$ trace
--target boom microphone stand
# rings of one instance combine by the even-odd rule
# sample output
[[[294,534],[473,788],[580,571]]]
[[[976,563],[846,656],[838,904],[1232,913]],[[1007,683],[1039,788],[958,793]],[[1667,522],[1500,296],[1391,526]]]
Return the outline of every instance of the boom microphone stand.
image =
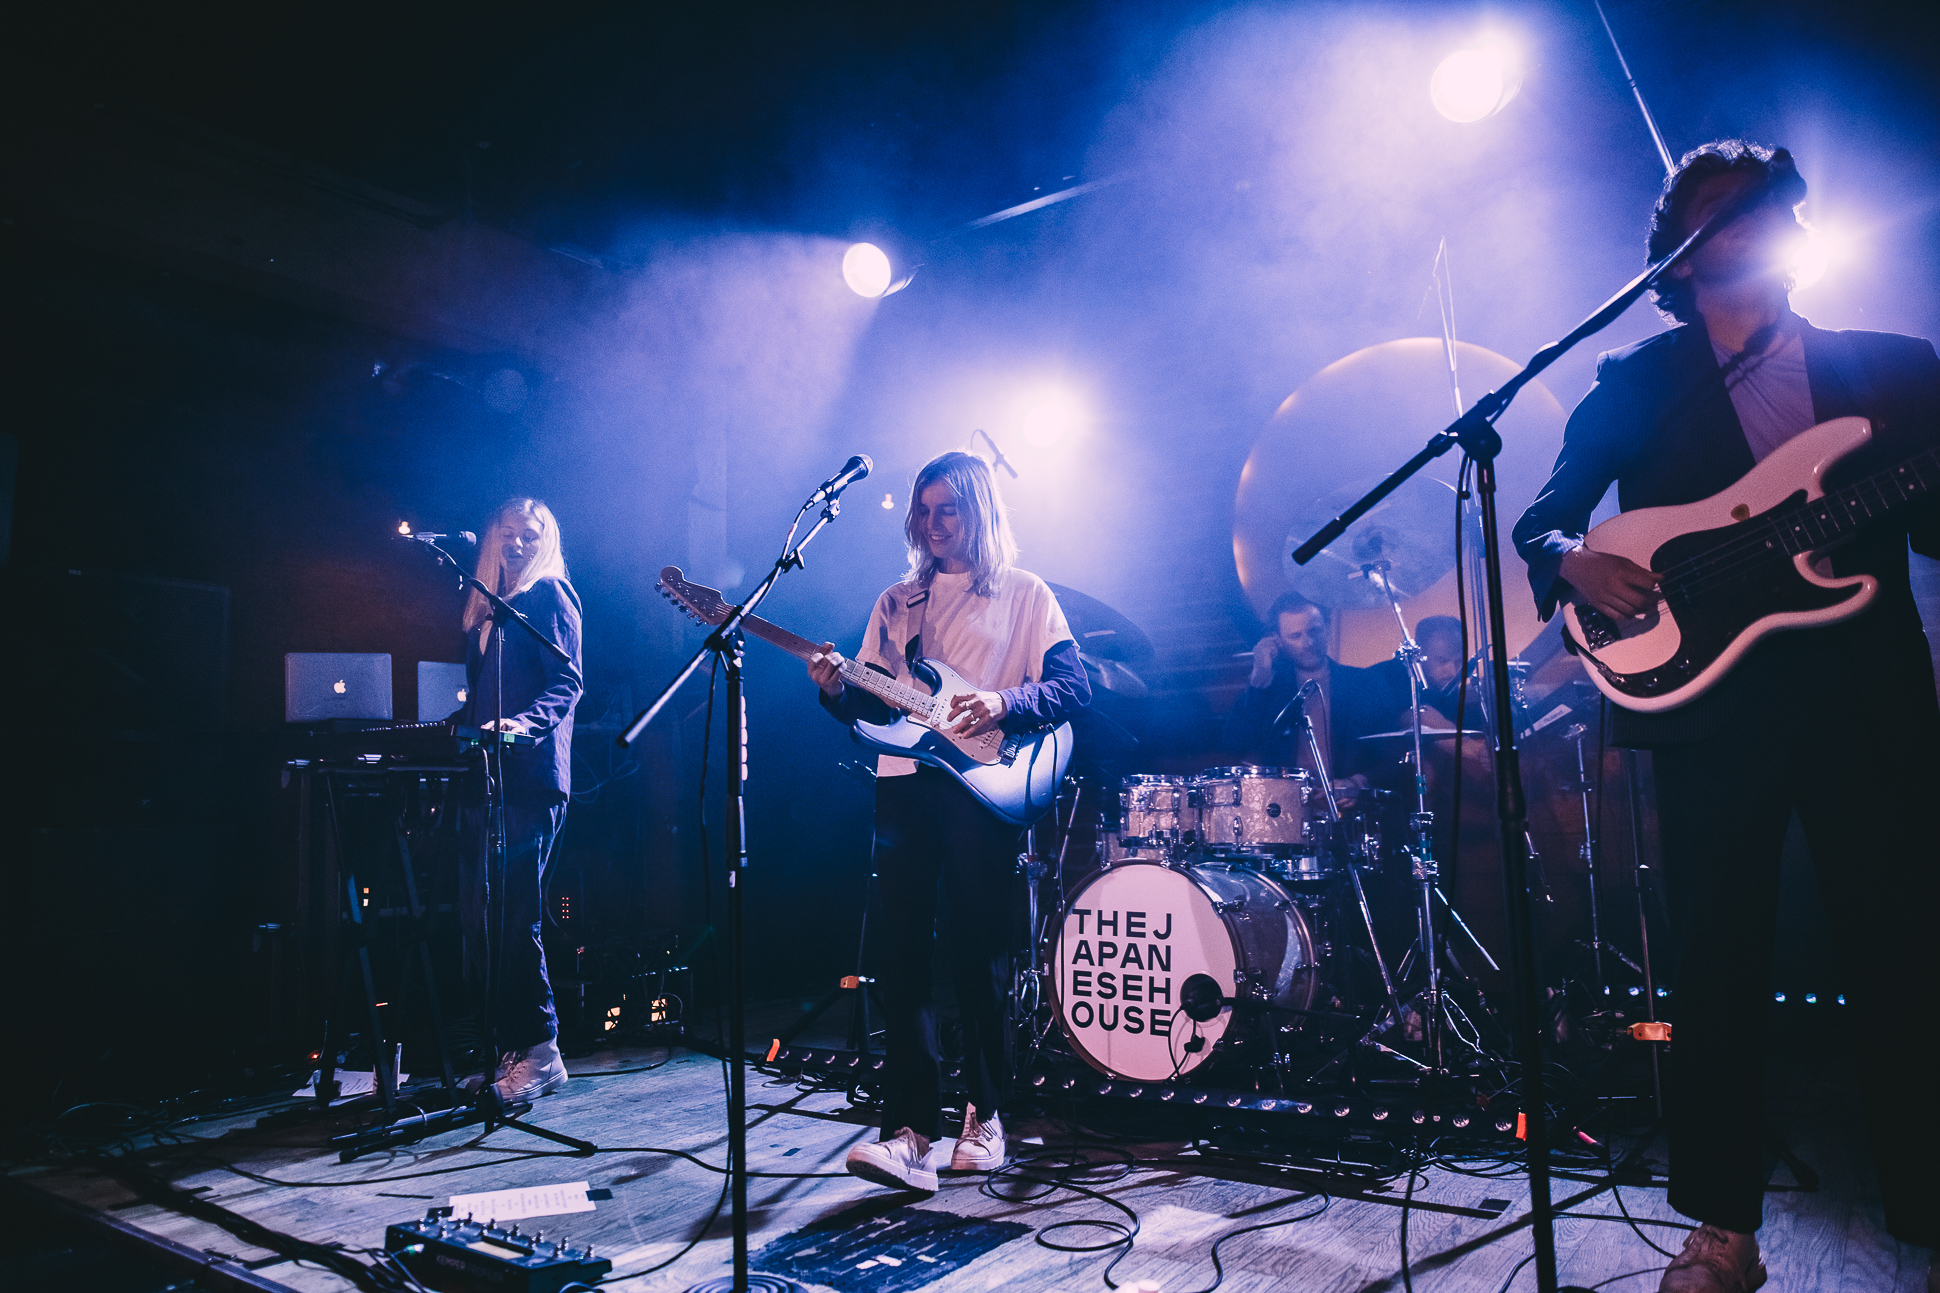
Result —
[[[839,474],[823,484],[804,504],[791,524],[781,556],[749,597],[731,611],[677,675],[616,740],[621,749],[631,745],[707,658],[715,655],[726,668],[727,721],[735,727],[736,738],[729,754],[728,798],[723,824],[727,868],[727,954],[728,1036],[725,1047],[729,1072],[728,1113],[728,1166],[732,1199],[733,1275],[694,1285],[688,1293],[799,1293],[800,1285],[777,1276],[749,1274],[745,1072],[746,1061],[743,965],[744,916],[742,880],[747,870],[744,797],[747,763],[747,728],[741,669],[744,642],[741,627],[783,573],[803,565],[801,552],[839,513],[839,497],[849,484],[866,477],[874,465],[866,455],[855,455]],[[797,543],[796,534],[802,518],[820,502],[820,519]]]
[[[1730,223],[1766,200],[1770,185],[1764,180],[1751,184],[1667,256],[1647,268],[1565,337],[1539,350],[1524,368],[1429,440],[1425,447],[1294,551],[1291,559],[1300,566],[1308,563],[1358,519],[1434,459],[1458,445],[1474,464],[1483,533],[1495,729],[1495,771],[1510,943],[1516,1029],[1538,1287],[1541,1293],[1558,1293],[1543,1073],[1541,987],[1537,970],[1528,889],[1527,810],[1514,740],[1513,715],[1506,711],[1511,693],[1500,544],[1496,512],[1495,461],[1503,444],[1494,424],[1520,390],[1576,344],[1610,324],[1677,263]]]
[[[479,593],[493,606],[492,629],[495,644],[494,715],[490,734],[485,743],[489,866],[487,880],[487,979],[484,1034],[492,1042],[492,1003],[497,985],[504,931],[505,819],[505,756],[517,740],[504,731],[502,671],[507,623],[517,623],[551,654],[570,667],[571,656],[501,596],[465,570],[437,541],[447,535],[420,533],[404,536],[420,543],[458,574],[461,588]],[[485,1124],[486,1134],[503,1125],[568,1146],[578,1154],[594,1154],[598,1145],[520,1120],[518,1116],[531,1110],[529,1101],[504,1106],[491,1082],[482,1084],[476,1102],[416,1115],[332,1139],[344,1163],[374,1151],[411,1143],[444,1131],[477,1123]],[[494,904],[499,909],[496,923],[490,913]]]

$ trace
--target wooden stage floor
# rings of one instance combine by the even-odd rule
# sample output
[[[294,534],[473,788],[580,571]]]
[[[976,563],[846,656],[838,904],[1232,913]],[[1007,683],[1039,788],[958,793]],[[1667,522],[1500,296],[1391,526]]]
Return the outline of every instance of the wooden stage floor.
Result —
[[[751,1240],[756,1267],[843,1292],[1107,1290],[1106,1267],[1117,1287],[1152,1281],[1165,1293],[1205,1290],[1216,1278],[1209,1249],[1222,1235],[1223,1290],[1402,1290],[1401,1202],[1408,1179],[1332,1178],[1201,1155],[1181,1143],[1129,1144],[1043,1121],[1012,1128],[1012,1151],[1026,1163],[994,1193],[983,1176],[947,1177],[934,1197],[893,1194],[841,1174],[844,1151],[874,1130],[843,1097],[750,1073],[750,1166],[766,1175],[751,1183]],[[599,1154],[581,1158],[508,1128],[482,1139],[474,1127],[344,1165],[322,1147],[323,1124],[263,1132],[250,1116],[188,1124],[140,1143],[143,1159],[182,1190],[284,1233],[353,1250],[381,1246],[386,1225],[416,1218],[458,1193],[581,1181],[612,1194],[591,1212],[524,1223],[596,1247],[622,1277],[683,1255],[654,1273],[614,1282],[626,1290],[679,1290],[728,1272],[730,1233],[726,1210],[699,1236],[724,1179],[667,1149],[721,1164],[724,1144],[722,1066],[684,1048],[604,1052],[572,1064],[576,1077],[533,1111],[536,1122],[599,1143]],[[1774,1122],[1821,1181],[1810,1193],[1779,1167],[1762,1232],[1774,1293],[1913,1293],[1923,1289],[1927,1253],[1888,1238],[1858,1132],[1857,1100],[1836,1058],[1787,1065],[1774,1089]],[[1406,1232],[1413,1287],[1443,1293],[1535,1288],[1526,1215],[1528,1192],[1519,1175],[1479,1176],[1431,1165],[1416,1178]],[[210,1222],[140,1199],[125,1182],[75,1162],[13,1168],[12,1181],[83,1205],[180,1245],[262,1265],[257,1276],[295,1290],[349,1290],[349,1281],[318,1266],[281,1261]],[[1555,1227],[1562,1281],[1628,1293],[1653,1290],[1664,1259],[1619,1217],[1619,1197],[1591,1174],[1556,1181],[1555,1196],[1569,1214]],[[1645,1235],[1674,1252],[1684,1236],[1659,1187],[1624,1186],[1619,1196]],[[1129,1252],[1058,1253],[1037,1241],[1103,1245],[1118,1236],[1066,1222],[1124,1221],[1135,1213],[1138,1233]],[[1073,1176],[1064,1150],[1075,1150],[1097,1165]],[[1081,1185],[1089,1195],[1024,1179]]]

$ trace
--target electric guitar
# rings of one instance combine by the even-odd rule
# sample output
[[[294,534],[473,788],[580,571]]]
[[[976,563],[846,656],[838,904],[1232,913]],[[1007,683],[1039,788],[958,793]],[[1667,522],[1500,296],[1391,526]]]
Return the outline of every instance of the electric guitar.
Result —
[[[857,743],[880,754],[913,759],[946,770],[999,819],[1020,827],[1030,824],[1053,804],[1071,755],[1074,740],[1069,723],[1027,734],[1007,735],[995,729],[970,738],[949,733],[948,697],[979,690],[942,662],[918,657],[911,670],[928,692],[846,657],[838,670],[845,683],[876,696],[904,715],[886,725],[857,722],[851,730]],[[676,566],[662,570],[658,589],[700,623],[719,626],[733,610],[716,590],[687,581]],[[821,646],[757,617],[746,616],[742,628],[804,661],[822,652]]]
[[[1624,512],[1589,531],[1584,545],[1596,552],[1622,556],[1660,575],[1658,603],[1641,618],[1614,620],[1573,594],[1563,608],[1566,629],[1596,686],[1616,704],[1637,712],[1662,712],[1686,704],[1710,690],[1759,640],[1775,632],[1836,623],[1860,614],[1877,594],[1878,582],[1872,575],[1833,576],[1816,563],[1823,550],[1940,489],[1940,447],[1828,495],[1821,482],[1832,466],[1872,440],[1871,424],[1862,417],[1846,417],[1819,424],[1790,439],[1731,487],[1697,503]]]

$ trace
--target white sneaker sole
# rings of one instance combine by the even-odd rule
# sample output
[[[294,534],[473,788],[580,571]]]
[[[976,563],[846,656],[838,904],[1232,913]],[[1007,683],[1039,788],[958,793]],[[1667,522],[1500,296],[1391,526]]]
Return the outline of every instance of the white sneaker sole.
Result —
[[[987,1173],[996,1171],[1004,1166],[1008,1159],[1007,1152],[994,1155],[966,1153],[959,1150],[953,1152],[949,1169],[954,1172]]]
[[[901,1170],[870,1155],[854,1154],[847,1159],[846,1166],[849,1173],[859,1178],[893,1189],[916,1191],[933,1194],[938,1191],[938,1176],[933,1170],[911,1168],[905,1176]]]

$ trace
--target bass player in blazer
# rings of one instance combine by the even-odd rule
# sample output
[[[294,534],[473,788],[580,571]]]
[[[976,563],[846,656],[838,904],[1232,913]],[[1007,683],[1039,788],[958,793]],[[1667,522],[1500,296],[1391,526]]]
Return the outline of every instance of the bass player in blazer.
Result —
[[[933,987],[939,879],[950,922],[944,945],[960,1010],[969,1101],[950,1165],[956,1170],[992,1172],[1006,1160],[1000,1113],[1011,1081],[1008,1013],[1010,890],[1022,831],[997,817],[940,768],[884,755],[878,767],[875,866],[881,885],[880,928],[887,931],[877,972],[885,993],[886,1063],[882,1140],[857,1146],[847,1155],[850,1172],[881,1184],[927,1192],[938,1188],[929,1146],[941,1133],[941,1061]],[[978,689],[948,697],[951,732],[968,737],[995,728],[1010,732],[1057,726],[1090,702],[1090,687],[1069,628],[1055,597],[1040,578],[1015,566],[1016,546],[989,463],[971,454],[951,451],[929,462],[916,476],[904,525],[910,565],[906,578],[878,597],[856,661],[906,680],[917,657],[941,659]],[[843,682],[835,644],[827,643],[807,664],[825,707],[842,722],[887,722],[895,715],[883,701]]]
[[[1614,709],[1613,740],[1653,751],[1662,849],[1677,925],[1668,1097],[1671,1205],[1701,1223],[1660,1285],[1677,1293],[1752,1290],[1765,1280],[1755,1233],[1761,1222],[1766,1134],[1761,1122],[1781,846],[1792,814],[1799,816],[1844,965],[1852,1031],[1889,1231],[1902,1242],[1930,1247],[1940,1241],[1940,1135],[1925,1047],[1907,1030],[1940,999],[1940,959],[1932,929],[1938,858],[1930,803],[1940,780],[1940,715],[1929,648],[1909,587],[1908,549],[1940,557],[1940,510],[1927,503],[1827,554],[1833,574],[1871,573],[1881,585],[1872,605],[1844,623],[1779,632],[1758,643],[1708,693],[1659,714]],[[1788,262],[1804,232],[1794,215],[1806,188],[1787,152],[1729,140],[1687,153],[1656,205],[1648,246],[1654,261],[1753,183],[1767,193],[1701,248],[1658,287],[1658,307],[1681,326],[1600,358],[1596,384],[1573,413],[1552,478],[1514,531],[1545,617],[1569,594],[1613,618],[1642,615],[1656,603],[1656,573],[1582,545],[1591,512],[1614,482],[1622,509],[1689,504],[1726,489],[1791,437],[1826,419],[1858,414],[1873,421],[1874,441],[1834,468],[1826,487],[1886,468],[1933,444],[1940,422],[1940,359],[1929,341],[1882,333],[1821,331],[1790,312]]]

